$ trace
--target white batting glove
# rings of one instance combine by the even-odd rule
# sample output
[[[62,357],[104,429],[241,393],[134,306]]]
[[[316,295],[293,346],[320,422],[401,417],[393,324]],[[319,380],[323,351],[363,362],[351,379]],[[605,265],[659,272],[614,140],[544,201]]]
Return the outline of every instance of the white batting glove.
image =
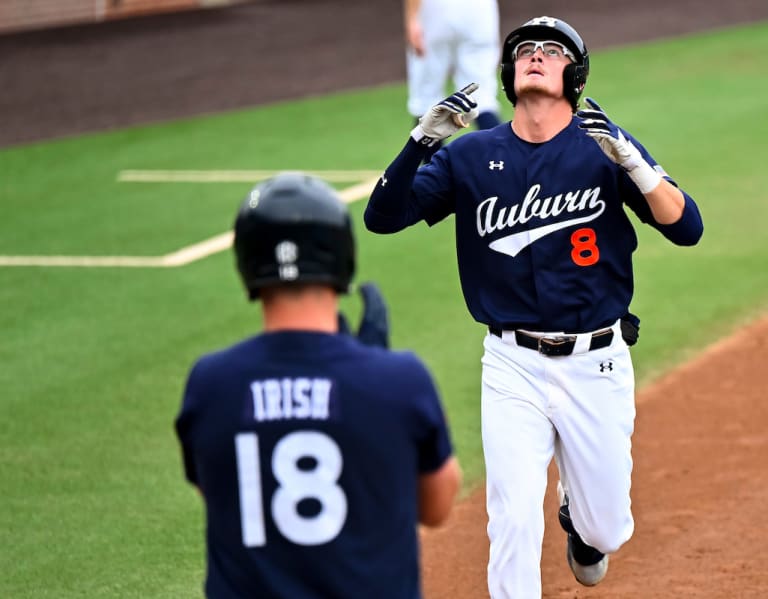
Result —
[[[477,103],[470,94],[479,88],[477,83],[470,84],[446,98],[434,106],[419,119],[419,123],[411,132],[411,137],[416,141],[425,145],[430,146],[439,141],[449,137],[461,129],[467,127],[478,115]]]
[[[653,190],[660,182],[662,177],[642,156],[638,149],[624,136],[622,132],[607,116],[596,102],[591,98],[586,98],[586,102],[592,109],[578,111],[576,116],[583,120],[578,126],[590,137],[595,140],[606,156],[625,170],[641,192],[645,194]]]

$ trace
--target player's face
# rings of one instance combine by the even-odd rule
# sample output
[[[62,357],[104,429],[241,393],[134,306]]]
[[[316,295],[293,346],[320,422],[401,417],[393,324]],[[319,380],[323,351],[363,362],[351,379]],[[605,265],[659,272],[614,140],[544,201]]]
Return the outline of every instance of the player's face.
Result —
[[[573,54],[564,46],[558,42],[548,40],[544,41],[528,41],[520,43],[513,49],[512,56],[515,63],[515,92],[518,97],[527,93],[534,93],[557,97],[563,97],[563,71],[566,66],[573,61]]]

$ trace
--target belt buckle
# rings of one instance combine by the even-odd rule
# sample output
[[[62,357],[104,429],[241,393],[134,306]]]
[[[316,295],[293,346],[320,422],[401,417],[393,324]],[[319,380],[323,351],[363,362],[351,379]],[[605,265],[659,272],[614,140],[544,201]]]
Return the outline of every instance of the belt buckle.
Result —
[[[556,336],[554,337],[539,337],[537,343],[537,349],[539,353],[549,356],[566,356],[572,354],[575,344],[576,336]]]

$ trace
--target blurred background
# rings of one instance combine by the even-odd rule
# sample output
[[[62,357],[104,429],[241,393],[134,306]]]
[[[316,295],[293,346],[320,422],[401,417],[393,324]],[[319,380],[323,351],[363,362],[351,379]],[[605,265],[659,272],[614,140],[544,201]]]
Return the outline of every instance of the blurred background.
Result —
[[[0,146],[218,111],[405,80],[403,18],[400,0],[0,0]],[[768,3],[764,0],[697,1],[689,0],[648,0],[640,2],[542,0],[503,0],[499,2],[501,36],[535,15],[555,15],[575,25],[591,50],[683,34],[733,24],[755,22],[768,17]]]

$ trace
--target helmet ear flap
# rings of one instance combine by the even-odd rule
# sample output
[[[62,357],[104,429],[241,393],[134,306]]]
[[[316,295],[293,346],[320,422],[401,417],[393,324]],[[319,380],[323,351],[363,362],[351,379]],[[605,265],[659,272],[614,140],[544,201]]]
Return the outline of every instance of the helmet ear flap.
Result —
[[[508,100],[512,103],[513,106],[516,105],[517,97],[514,90],[515,68],[514,62],[502,62],[501,65],[500,78],[502,83],[502,87]]]
[[[588,73],[588,68],[578,64],[573,63],[566,66],[563,72],[564,95],[570,102],[574,112],[578,109],[578,101],[585,87]]]

